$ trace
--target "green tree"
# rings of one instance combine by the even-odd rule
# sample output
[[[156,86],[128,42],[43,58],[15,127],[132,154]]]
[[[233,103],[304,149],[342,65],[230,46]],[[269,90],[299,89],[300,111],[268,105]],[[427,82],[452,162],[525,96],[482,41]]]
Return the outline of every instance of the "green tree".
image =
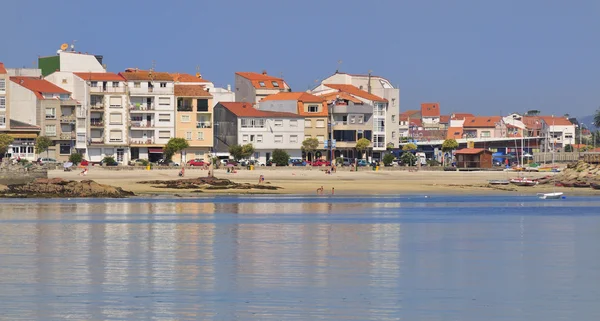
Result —
[[[8,149],[8,147],[14,140],[15,139],[11,136],[7,134],[2,133],[1,135],[0,133],[0,158],[3,158]]]
[[[417,158],[413,153],[409,151],[405,151],[401,156],[400,158],[401,160],[404,164],[408,164],[410,166],[414,166],[416,162]]]
[[[272,159],[274,163],[278,166],[287,166],[289,162],[290,157],[288,153],[284,150],[280,149],[274,149],[272,153]]]
[[[318,148],[319,144],[319,142],[317,138],[306,138],[302,143],[302,148],[301,146],[302,151],[306,153],[306,154],[310,153],[314,153]]]
[[[356,149],[360,154],[360,159],[362,159],[365,151],[368,149],[371,143],[368,139],[364,138],[362,138],[358,140],[355,147]]]
[[[236,144],[234,145],[229,146],[229,151],[230,155],[234,158],[235,161],[238,161],[242,159],[243,157],[243,150],[241,145]]]
[[[573,145],[569,144],[570,145],[566,145],[564,149],[565,152],[573,152],[574,148],[573,149]]]
[[[384,165],[387,166],[391,165],[394,159],[394,155],[389,153],[384,155],[383,160]]]
[[[49,137],[43,136],[39,136],[36,140],[35,151],[38,155],[46,151],[47,152],[49,147],[54,145],[54,143]],[[48,157],[48,153],[46,153],[47,158]]]
[[[442,151],[445,153],[450,153],[454,150],[458,148],[458,144],[456,140],[454,139],[447,139],[443,142],[442,147]],[[444,161],[447,165],[447,159],[448,158],[444,157]]]
[[[405,144],[402,148],[403,151],[412,151],[417,150],[417,146],[413,143],[409,143]]]
[[[244,159],[248,159],[253,154],[255,150],[253,145],[250,143],[249,143],[242,146],[242,156]]]
[[[79,164],[83,160],[83,156],[81,154],[77,153],[72,153],[69,157],[69,161],[73,163],[74,164]]]
[[[165,160],[170,161],[175,153],[180,152],[184,150],[189,147],[188,141],[182,138],[171,138],[165,146],[164,151],[164,156]]]

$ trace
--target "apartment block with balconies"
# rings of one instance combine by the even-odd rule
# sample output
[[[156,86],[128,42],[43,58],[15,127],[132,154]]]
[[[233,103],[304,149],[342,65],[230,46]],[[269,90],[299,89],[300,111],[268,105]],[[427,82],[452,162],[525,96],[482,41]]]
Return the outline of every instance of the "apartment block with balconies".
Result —
[[[261,72],[263,73],[247,72],[237,72],[235,75],[235,98],[236,102],[258,103],[265,97],[282,92],[290,92],[291,90],[287,83],[281,78],[268,75],[266,71]]]
[[[10,79],[6,70],[3,63],[0,62],[0,131],[6,131],[10,129],[9,112],[10,112],[9,103],[9,96],[8,83]]]
[[[163,157],[163,147],[171,138],[175,137],[175,106],[173,77],[169,73],[130,69],[119,74],[127,81],[129,115],[127,121],[131,159],[147,159],[151,161],[156,161]]]

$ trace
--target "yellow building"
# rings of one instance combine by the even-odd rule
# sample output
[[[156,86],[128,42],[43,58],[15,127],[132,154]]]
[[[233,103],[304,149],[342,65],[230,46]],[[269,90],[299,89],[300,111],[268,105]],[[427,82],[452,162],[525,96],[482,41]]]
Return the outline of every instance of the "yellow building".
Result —
[[[180,153],[173,156],[173,161],[183,164],[193,159],[199,158],[209,162],[209,157],[213,144],[213,134],[212,130],[213,118],[213,107],[212,96],[203,85],[180,84],[176,84],[174,90],[176,102],[176,115],[175,130],[177,138],[183,138],[187,140],[190,147]]]

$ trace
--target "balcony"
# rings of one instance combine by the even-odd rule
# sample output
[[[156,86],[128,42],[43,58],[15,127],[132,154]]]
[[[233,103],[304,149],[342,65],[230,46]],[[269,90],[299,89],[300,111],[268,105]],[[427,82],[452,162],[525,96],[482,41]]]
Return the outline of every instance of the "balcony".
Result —
[[[199,121],[198,123],[197,121],[196,128],[212,128],[212,126],[211,122],[207,121]]]
[[[90,104],[89,106],[90,110],[95,111],[103,111],[104,109],[104,104]]]
[[[76,119],[74,114],[70,114],[72,115],[62,115],[60,118],[60,122],[63,123],[75,123]]]
[[[162,87],[155,86],[153,87],[129,87],[129,91],[130,95],[148,95],[148,93],[154,94],[157,95],[171,95],[175,92],[173,87],[162,88]]]
[[[93,127],[104,127],[104,123],[102,119],[90,119],[90,126]]]
[[[130,125],[132,129],[141,128],[152,128],[154,127],[154,123],[151,121],[131,121]]]
[[[68,133],[61,133],[60,136],[60,140],[72,140],[76,139],[76,135],[75,132],[72,132]]]
[[[151,138],[131,138],[130,140],[130,144],[135,145],[145,145],[154,144],[154,140],[151,136]]]
[[[89,144],[104,144],[104,136],[100,136],[102,137],[93,137],[89,139]]]
[[[373,112],[373,107],[370,105],[354,104],[352,103],[348,105],[344,104],[339,104],[339,103],[335,105],[329,110],[334,114],[372,114]]]
[[[177,106],[177,111],[180,112],[192,112],[193,110],[193,106],[189,105],[186,105],[182,106]]]
[[[155,109],[155,108],[154,104],[137,104],[133,105],[129,105],[131,106],[129,108],[130,112],[137,112],[154,111]]]
[[[45,117],[45,119],[49,120],[53,120],[56,119],[56,115],[50,115],[46,114]]]
[[[125,91],[125,87],[116,87],[108,86],[104,87],[102,86],[99,86],[95,87],[90,87],[90,93],[124,93]]]

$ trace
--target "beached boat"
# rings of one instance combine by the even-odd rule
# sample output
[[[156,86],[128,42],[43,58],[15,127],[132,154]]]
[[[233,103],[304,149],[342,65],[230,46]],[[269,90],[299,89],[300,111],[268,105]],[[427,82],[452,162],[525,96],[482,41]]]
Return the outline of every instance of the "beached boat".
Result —
[[[510,182],[511,183],[518,186],[534,186],[538,184],[538,182],[539,181],[526,178],[513,178],[515,179],[511,179]]]
[[[563,196],[563,192],[553,192],[551,193],[537,193],[537,196],[541,199],[559,199]]]
[[[584,188],[590,187],[590,184],[585,182],[575,182],[574,184],[573,182],[573,187]]]
[[[510,182],[507,180],[490,180],[489,179],[488,184],[493,185],[508,185]]]
[[[600,190],[600,184],[595,183],[591,183],[590,186],[592,188],[598,190]]]

